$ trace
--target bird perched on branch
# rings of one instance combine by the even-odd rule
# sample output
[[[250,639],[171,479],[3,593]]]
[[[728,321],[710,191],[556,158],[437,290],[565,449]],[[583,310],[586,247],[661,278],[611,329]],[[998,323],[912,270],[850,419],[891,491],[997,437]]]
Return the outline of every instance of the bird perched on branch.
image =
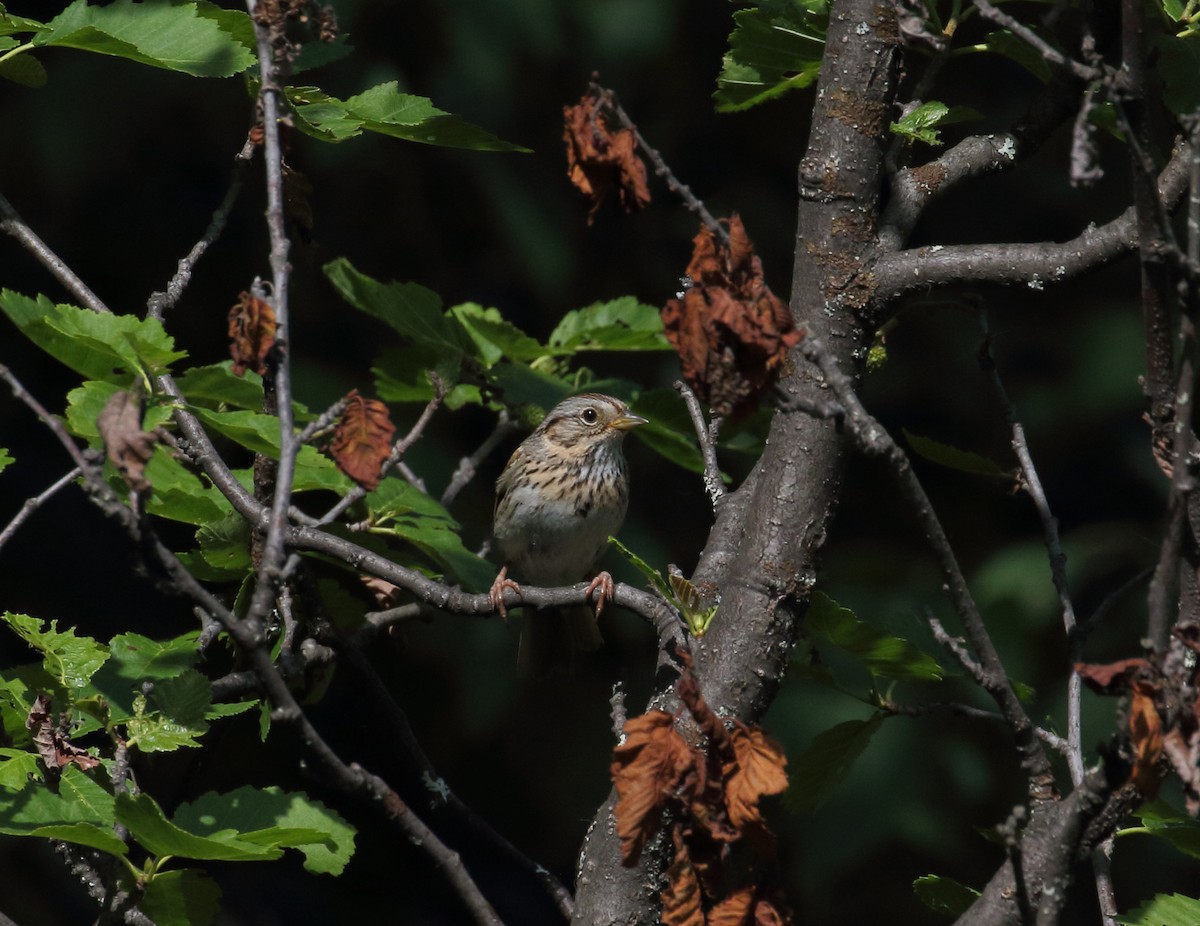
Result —
[[[583,394],[566,399],[551,410],[535,431],[516,449],[497,482],[493,532],[505,562],[489,592],[493,605],[506,617],[503,594],[506,589],[520,590],[519,584],[506,575],[511,564],[523,581],[546,588],[573,584],[590,576],[611,537],[621,526],[628,506],[629,476],[620,445],[627,431],[648,421],[631,413],[625,402],[602,394]],[[603,642],[596,623],[605,603],[613,596],[613,580],[606,571],[592,577],[587,595],[600,591],[594,615],[587,604],[532,612],[527,618],[519,652],[519,662],[534,674],[543,674],[554,666],[569,663],[576,654],[598,648]]]

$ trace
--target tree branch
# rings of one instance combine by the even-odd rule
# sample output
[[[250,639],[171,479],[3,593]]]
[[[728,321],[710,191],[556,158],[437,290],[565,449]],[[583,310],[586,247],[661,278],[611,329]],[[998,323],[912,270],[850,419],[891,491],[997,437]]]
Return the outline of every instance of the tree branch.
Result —
[[[981,685],[997,703],[1011,730],[1028,779],[1030,796],[1038,802],[1051,800],[1055,796],[1054,773],[1044,750],[1034,734],[1032,724],[1014,690],[959,566],[953,550],[929,499],[912,469],[907,456],[886,431],[863,407],[853,390],[852,384],[820,341],[810,336],[800,343],[800,348],[808,359],[818,365],[828,385],[845,410],[846,432],[855,448],[866,455],[880,457],[885,461],[914,513],[937,561],[954,607],[983,671]]]
[[[80,467],[75,467],[38,495],[34,497],[27,499],[18,512],[0,533],[0,548],[1,550],[21,526],[34,512],[59,491],[81,475]]]
[[[213,215],[209,225],[202,236],[179,263],[176,271],[164,291],[153,293],[147,303],[147,316],[161,320],[166,312],[176,305],[190,282],[196,264],[208,249],[220,236],[241,190],[247,165],[253,156],[254,142],[249,135],[242,148],[235,157],[233,175],[225,196]]]
[[[1133,250],[1137,245],[1138,224],[1136,207],[1130,207],[1117,218],[1104,225],[1086,230],[1076,238],[1064,243],[1044,242],[1024,244],[934,245],[882,255],[870,270],[874,298],[884,302],[906,293],[952,283],[990,283],[1027,286],[1037,290],[1048,284],[1062,282],[1109,263]],[[1159,177],[1159,195],[1168,208],[1175,208],[1187,187],[1187,160],[1178,150]]]
[[[112,314],[105,304],[44,242],[32,229],[27,226],[6,198],[0,193],[0,230],[16,238],[73,296],[83,306],[99,313]]]

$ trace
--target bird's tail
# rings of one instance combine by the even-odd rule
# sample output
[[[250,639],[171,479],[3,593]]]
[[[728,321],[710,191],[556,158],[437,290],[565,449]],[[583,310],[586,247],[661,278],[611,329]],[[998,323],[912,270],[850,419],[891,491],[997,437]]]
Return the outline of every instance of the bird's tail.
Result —
[[[596,615],[588,604],[558,608],[527,610],[518,651],[518,664],[525,673],[532,676],[543,676],[557,669],[569,669],[579,654],[600,649],[603,640],[598,628]]]

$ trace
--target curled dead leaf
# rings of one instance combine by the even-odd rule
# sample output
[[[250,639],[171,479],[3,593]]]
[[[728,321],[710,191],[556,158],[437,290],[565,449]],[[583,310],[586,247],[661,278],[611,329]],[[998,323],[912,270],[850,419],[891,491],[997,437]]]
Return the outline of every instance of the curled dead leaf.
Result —
[[[141,404],[137,396],[130,391],[120,390],[111,396],[98,416],[96,422],[98,430],[104,442],[107,457],[133,491],[143,493],[150,491],[151,485],[144,475],[145,468],[153,453],[157,440],[155,435],[141,429]]]
[[[37,696],[26,719],[25,725],[30,731],[35,748],[48,770],[56,771],[69,764],[74,764],[85,771],[100,764],[99,760],[71,743],[63,725],[53,717],[50,710],[51,698],[43,693]]]
[[[630,866],[636,863],[646,843],[658,830],[664,806],[672,799],[681,781],[700,761],[697,751],[688,745],[674,728],[674,719],[670,713],[656,710],[626,721],[624,741],[614,749],[611,771],[618,798],[615,812],[623,865]]]
[[[234,373],[241,377],[248,368],[262,376],[267,371],[266,358],[274,343],[277,325],[273,307],[247,292],[242,292],[237,303],[228,312],[228,333]]]
[[[627,128],[611,130],[603,111],[604,101],[591,94],[583,96],[577,105],[564,108],[564,136],[567,152],[568,174],[571,181],[591,201],[587,220],[590,225],[604,200],[614,191],[623,209],[627,214],[641,209],[650,202],[646,168],[636,152],[637,144],[635,134]]]
[[[695,869],[692,864],[687,844],[676,829],[674,858],[667,871],[667,884],[661,894],[661,926],[705,926],[706,921],[702,905],[701,886]]]
[[[740,418],[754,409],[784,367],[788,351],[802,338],[785,303],[772,293],[764,279],[762,265],[738,215],[728,218],[729,245],[720,242],[706,226],[695,236],[693,254],[686,273],[692,284],[677,297],[668,300],[661,313],[665,332],[680,357],[684,376],[697,395],[719,414]]]
[[[763,824],[758,805],[761,798],[783,793],[787,789],[786,756],[782,747],[759,728],[735,721],[730,737],[736,758],[734,765],[725,770],[725,794],[730,820],[739,829]]]
[[[391,453],[391,442],[396,431],[386,406],[378,400],[362,398],[355,389],[346,398],[347,404],[332,439],[330,453],[339,468],[367,490],[374,490],[379,483],[381,466]]]
[[[1147,799],[1152,799],[1157,795],[1161,782],[1160,760],[1163,754],[1164,740],[1162,722],[1155,704],[1155,689],[1146,683],[1136,682],[1132,688],[1129,715],[1129,729],[1134,755],[1134,766],[1129,779]]]
[[[1104,694],[1121,693],[1128,689],[1138,673],[1151,668],[1149,661],[1143,658],[1130,658],[1107,664],[1076,663],[1074,667],[1075,671],[1090,688],[1098,693]]]

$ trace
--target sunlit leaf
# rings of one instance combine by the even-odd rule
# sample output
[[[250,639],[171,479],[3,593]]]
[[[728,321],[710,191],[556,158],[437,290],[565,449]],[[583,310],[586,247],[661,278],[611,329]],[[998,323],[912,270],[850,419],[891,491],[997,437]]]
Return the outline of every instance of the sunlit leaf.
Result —
[[[33,37],[34,45],[67,47],[119,57],[140,63],[197,76],[228,77],[246,70],[255,62],[254,48],[238,41],[211,18],[199,16],[196,2],[136,3],[131,0],[118,0],[106,6],[89,5],[85,0],[76,0]]]
[[[817,79],[824,50],[828,4],[822,0],[793,3],[782,0],[758,0],[754,6],[734,12],[735,29],[729,38],[729,50],[724,57],[714,96],[719,112],[729,112],[746,109],[779,96],[790,90],[806,87]]]

